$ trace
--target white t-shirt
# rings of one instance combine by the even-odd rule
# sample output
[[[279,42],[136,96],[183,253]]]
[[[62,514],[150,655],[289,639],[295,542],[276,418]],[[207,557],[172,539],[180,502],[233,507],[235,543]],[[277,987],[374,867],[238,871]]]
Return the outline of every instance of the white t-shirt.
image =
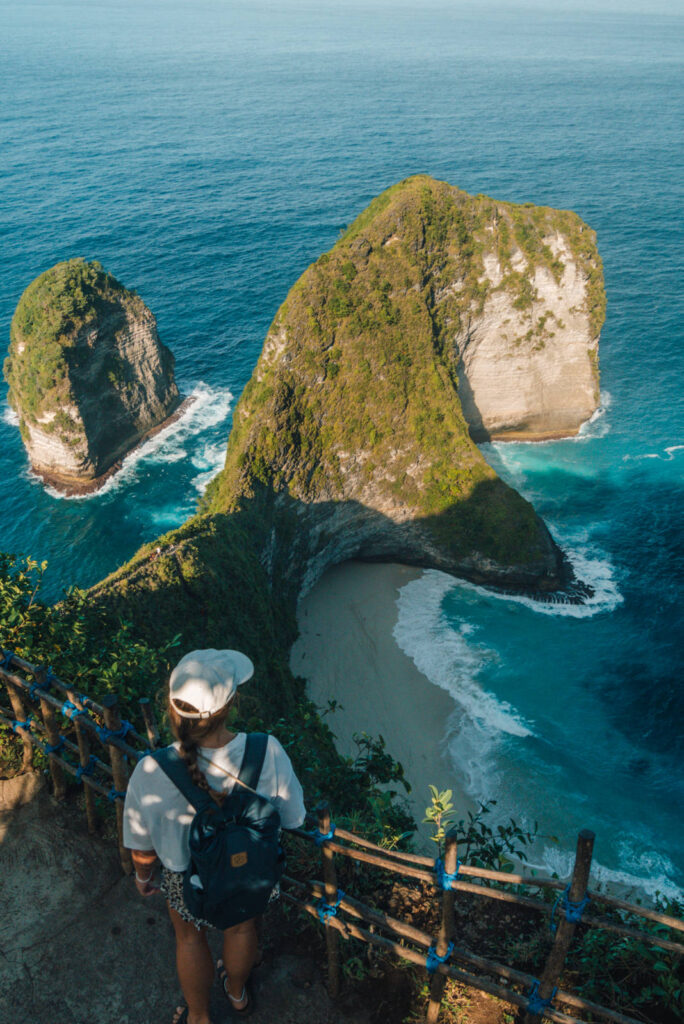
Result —
[[[137,764],[129,781],[124,808],[124,845],[130,849],[155,851],[165,867],[174,872],[183,872],[190,862],[189,833],[195,810],[152,757],[146,755]],[[299,827],[304,822],[305,812],[302,788],[294,772],[290,759],[280,743],[273,735],[269,737],[262,770],[256,790],[272,802],[280,814],[281,826],[286,829]],[[246,733],[238,733],[230,743],[220,748],[200,748],[201,753],[213,763],[200,759],[198,763],[210,786],[219,791],[230,792],[235,784],[234,779],[224,774],[222,768],[236,777],[239,773],[246,744]],[[181,744],[175,743],[176,750]]]

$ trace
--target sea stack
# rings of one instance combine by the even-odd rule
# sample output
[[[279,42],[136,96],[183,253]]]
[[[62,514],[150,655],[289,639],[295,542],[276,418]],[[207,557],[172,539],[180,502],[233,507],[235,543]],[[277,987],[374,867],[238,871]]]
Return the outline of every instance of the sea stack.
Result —
[[[122,457],[159,428],[177,411],[181,400],[174,376],[174,355],[159,339],[155,317],[137,294],[123,286],[97,262],[73,259],[58,264],[35,279],[23,293],[11,323],[9,355],[4,364],[10,403],[18,415],[21,431],[33,471],[55,488],[67,494],[84,493],[97,489],[118,466]]]
[[[424,175],[396,184],[373,201],[332,248],[307,269],[289,293],[268,334],[258,365],[236,408],[224,471],[207,492],[207,509],[217,512],[253,509],[264,536],[263,562],[280,586],[304,594],[330,566],[352,558],[394,561],[439,569],[474,581],[529,590],[555,590],[569,582],[561,553],[531,505],[495,475],[474,442],[494,436],[541,438],[575,433],[598,403],[597,341],[604,310],[603,280],[593,232],[573,213],[473,196]]]

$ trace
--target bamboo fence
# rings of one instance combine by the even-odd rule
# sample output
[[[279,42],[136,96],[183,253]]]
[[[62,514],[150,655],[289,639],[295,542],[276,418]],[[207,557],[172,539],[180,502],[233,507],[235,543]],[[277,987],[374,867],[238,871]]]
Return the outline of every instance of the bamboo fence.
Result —
[[[666,936],[665,930],[684,933],[684,920],[588,888],[595,834],[585,829],[578,836],[573,872],[569,881],[486,869],[459,862],[456,831],[447,833],[443,860],[384,848],[333,824],[327,803],[317,807],[313,830],[295,829],[292,833],[320,847],[323,881],[295,879],[284,875],[283,898],[320,921],[325,928],[329,993],[334,999],[340,991],[341,962],[339,940],[353,938],[425,969],[430,980],[426,1024],[437,1023],[447,977],[524,1009],[526,1024],[536,1024],[543,1019],[565,1024],[583,1024],[573,1010],[616,1024],[640,1024],[634,1019],[557,987],[577,926],[598,928],[679,954],[684,953],[684,944]],[[120,860],[125,874],[132,873],[130,854],[123,845],[123,804],[128,778],[128,767],[159,746],[159,733],[150,701],[139,700],[145,736],[120,717],[118,696],[110,694],[99,703],[62,682],[46,666],[36,667],[6,650],[0,655],[0,679],[7,691],[10,709],[0,707],[0,722],[8,726],[22,739],[22,769],[32,770],[34,746],[47,754],[55,798],[63,798],[66,788],[65,771],[84,784],[85,810],[89,831],[96,831],[95,794],[115,803]],[[509,891],[511,887],[558,892],[551,914],[552,922],[558,909],[553,941],[540,978],[481,956],[456,943],[454,905],[459,891],[549,914],[549,903],[537,897]],[[439,929],[435,937],[339,891],[335,855],[432,886],[441,908]],[[590,902],[658,924],[657,933],[584,912]],[[68,720],[70,736],[59,732],[58,715]],[[91,754],[91,742],[96,741],[109,760]]]

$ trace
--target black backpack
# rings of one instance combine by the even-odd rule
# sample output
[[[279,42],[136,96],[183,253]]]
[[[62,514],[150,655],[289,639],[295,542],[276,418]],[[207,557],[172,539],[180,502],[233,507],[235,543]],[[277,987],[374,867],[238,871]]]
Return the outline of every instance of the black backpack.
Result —
[[[263,913],[273,889],[284,871],[284,856],[279,844],[280,815],[271,802],[255,792],[259,780],[268,741],[267,734],[247,734],[244,756],[236,785],[220,805],[192,781],[185,762],[173,745],[151,755],[196,811],[190,830],[190,863],[183,876],[184,901],[191,914],[223,930]]]

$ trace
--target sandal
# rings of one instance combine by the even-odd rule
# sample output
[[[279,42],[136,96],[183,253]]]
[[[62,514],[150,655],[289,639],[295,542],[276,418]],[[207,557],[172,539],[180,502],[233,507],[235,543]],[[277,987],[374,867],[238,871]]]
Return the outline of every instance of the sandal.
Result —
[[[231,1014],[235,1017],[241,1018],[250,1016],[254,1011],[255,1007],[252,986],[248,978],[240,998],[236,998],[231,995],[228,990],[228,975],[222,960],[217,961],[217,962],[217,968],[224,994],[228,1000]],[[238,1008],[235,1004],[246,998],[247,1002],[244,1007]]]

